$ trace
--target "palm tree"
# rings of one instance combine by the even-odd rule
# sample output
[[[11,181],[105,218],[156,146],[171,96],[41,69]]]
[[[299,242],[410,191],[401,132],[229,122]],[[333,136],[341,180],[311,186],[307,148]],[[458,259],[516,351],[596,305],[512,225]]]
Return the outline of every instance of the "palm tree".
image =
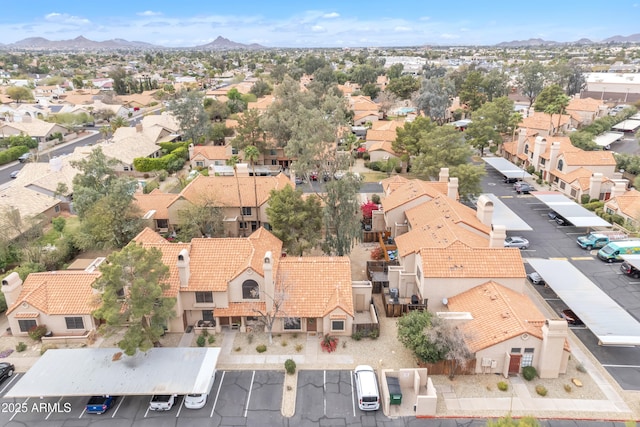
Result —
[[[123,117],[121,116],[117,116],[116,118],[111,121],[111,127],[112,131],[114,131],[121,127],[125,127],[129,125],[128,121]]]
[[[243,236],[246,237],[246,225],[244,219],[243,210],[243,206],[241,198],[241,194],[238,176],[237,173],[237,163],[239,163],[239,159],[237,155],[233,155],[226,161],[226,165],[233,167],[234,171],[234,175],[236,179],[236,184],[238,196],[240,207],[240,212],[241,224],[245,224],[245,228],[243,230]]]
[[[254,186],[254,194],[256,202],[256,212],[257,226],[260,227],[260,210],[258,201],[257,196],[257,181],[255,171],[255,162],[260,158],[260,151],[255,145],[251,145],[244,148],[244,158],[251,164]]]

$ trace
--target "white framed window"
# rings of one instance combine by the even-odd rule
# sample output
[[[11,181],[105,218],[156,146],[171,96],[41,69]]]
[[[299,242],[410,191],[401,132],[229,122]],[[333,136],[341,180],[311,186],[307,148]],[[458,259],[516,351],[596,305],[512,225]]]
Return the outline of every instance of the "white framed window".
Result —
[[[331,320],[331,330],[334,331],[344,331],[345,329],[345,321],[343,320]]]
[[[284,330],[301,330],[301,325],[302,323],[300,318],[297,318],[289,317],[284,319],[283,320],[284,326]]]
[[[30,319],[19,319],[18,322],[19,327],[21,332],[27,332],[32,328],[36,327],[38,325],[37,324],[36,320]]]
[[[67,329],[84,329],[84,325],[83,318],[78,316],[79,317],[65,317],[65,320]]]
[[[521,367],[532,366],[534,353],[534,348],[524,348],[524,353],[521,359]]]

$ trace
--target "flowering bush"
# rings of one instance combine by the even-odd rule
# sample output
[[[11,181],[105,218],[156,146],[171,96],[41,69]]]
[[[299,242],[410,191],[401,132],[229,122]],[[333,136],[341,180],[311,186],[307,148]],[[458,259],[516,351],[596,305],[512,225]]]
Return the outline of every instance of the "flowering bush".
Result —
[[[322,350],[330,353],[336,350],[338,342],[338,338],[328,335],[330,334],[325,334],[321,343]]]
[[[35,341],[39,341],[47,332],[47,327],[44,325],[33,326],[30,330],[29,328],[28,334],[31,339]]]
[[[371,250],[370,255],[372,260],[380,260],[384,259],[384,253],[381,247],[375,247],[375,248]]]

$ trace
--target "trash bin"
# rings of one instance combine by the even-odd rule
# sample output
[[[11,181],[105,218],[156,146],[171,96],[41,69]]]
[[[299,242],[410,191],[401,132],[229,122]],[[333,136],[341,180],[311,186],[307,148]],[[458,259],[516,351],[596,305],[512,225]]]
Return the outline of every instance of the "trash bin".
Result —
[[[402,401],[402,394],[398,378],[394,377],[386,377],[387,384],[389,392],[390,398],[390,405],[401,405]]]

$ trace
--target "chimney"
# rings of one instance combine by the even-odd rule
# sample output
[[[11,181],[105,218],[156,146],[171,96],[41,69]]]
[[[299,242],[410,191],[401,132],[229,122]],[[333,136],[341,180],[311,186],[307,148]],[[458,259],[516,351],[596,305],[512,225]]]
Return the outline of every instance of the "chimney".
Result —
[[[533,166],[537,169],[538,169],[540,155],[544,153],[546,149],[547,142],[545,138],[539,136],[535,138],[535,143],[533,152],[533,156],[531,161]]]
[[[504,241],[506,238],[506,227],[503,225],[492,225],[491,228],[489,246],[491,248],[504,248]]]
[[[447,188],[448,190],[447,197],[453,200],[458,200],[458,178],[456,177],[450,177],[449,180]]]
[[[599,199],[601,193],[602,181],[603,173],[593,173],[590,178],[589,191],[589,199]]]
[[[476,216],[484,225],[491,226],[493,213],[494,209],[494,205],[487,195],[481,195],[478,199],[477,203],[477,207]]]
[[[538,367],[538,374],[540,378],[558,378],[559,374],[563,368],[563,357],[564,345],[568,335],[568,324],[563,318],[558,320],[546,320],[542,328],[542,345]]]
[[[623,195],[627,191],[627,187],[628,181],[626,180],[616,180],[615,182],[614,180],[614,185],[611,190],[611,194],[610,197],[612,198]]]
[[[271,251],[266,251],[263,262],[264,282],[264,286],[265,290],[264,294],[266,297],[264,298],[266,306],[266,312],[269,313],[273,310],[273,299],[275,296],[275,284],[273,274],[273,257]]]
[[[143,131],[143,127],[142,123],[137,123],[135,127],[136,131],[136,133],[141,133]]]
[[[13,272],[2,280],[2,291],[5,297],[7,307],[10,308],[16,303],[22,290],[22,285],[23,283],[19,276],[17,272]]]
[[[441,168],[439,174],[439,181],[442,182],[448,182],[449,180],[449,168]]]
[[[179,279],[180,287],[184,288],[188,287],[190,276],[190,261],[188,249],[184,249],[179,252],[177,264]]]
[[[249,171],[248,164],[246,163],[237,163],[235,166],[235,172],[237,177],[248,177],[249,175]]]
[[[526,135],[527,133],[527,129],[525,128],[520,128],[519,130],[518,137],[516,154],[520,154],[524,153],[524,147],[527,139]]]
[[[548,171],[550,171],[556,168],[557,157],[558,157],[560,150],[560,142],[555,141],[557,142],[552,142],[550,150],[550,156],[549,160]]]
[[[194,146],[192,142],[191,144],[189,144],[188,148],[189,160],[193,159],[193,156]]]

